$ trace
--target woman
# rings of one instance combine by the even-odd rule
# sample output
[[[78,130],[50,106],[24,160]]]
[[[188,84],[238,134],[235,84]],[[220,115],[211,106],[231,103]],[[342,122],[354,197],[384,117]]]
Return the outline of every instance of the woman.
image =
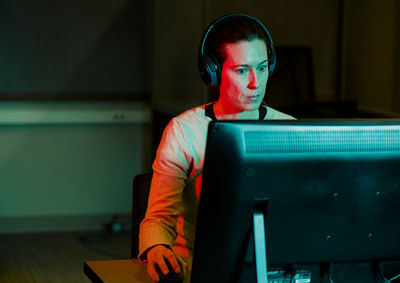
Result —
[[[196,107],[172,119],[164,131],[153,166],[153,177],[146,216],[141,225],[139,239],[139,259],[148,262],[147,269],[151,278],[158,281],[160,277],[156,269],[157,264],[164,275],[169,272],[165,260],[169,261],[175,272],[180,272],[180,264],[186,268],[182,258],[191,256],[193,251],[197,209],[200,193],[202,172],[208,124],[212,120],[251,120],[294,119],[292,117],[266,106],[263,102],[267,81],[275,65],[275,56],[272,39],[263,25],[256,19],[245,15],[231,14],[219,18],[210,25],[203,36],[200,46],[199,70],[203,80],[213,88],[218,90],[219,96],[216,102]]]

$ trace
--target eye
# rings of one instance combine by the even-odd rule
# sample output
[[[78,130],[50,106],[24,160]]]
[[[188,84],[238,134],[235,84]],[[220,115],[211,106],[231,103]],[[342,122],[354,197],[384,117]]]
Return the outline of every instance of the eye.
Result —
[[[265,65],[261,66],[257,69],[261,72],[265,72],[267,70],[267,66]]]
[[[246,68],[238,68],[240,69],[236,69],[235,72],[236,73],[242,75],[243,74],[247,74],[248,73],[248,69]]]

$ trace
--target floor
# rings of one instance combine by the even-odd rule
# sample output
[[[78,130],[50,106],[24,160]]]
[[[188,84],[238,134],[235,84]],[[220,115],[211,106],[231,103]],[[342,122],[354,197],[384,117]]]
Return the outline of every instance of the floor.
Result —
[[[117,235],[107,234],[103,232],[59,232],[55,233],[19,234],[0,234],[0,283],[40,283],[77,282],[90,283],[83,271],[83,261],[92,260],[123,259],[130,258],[130,233],[128,232]]]

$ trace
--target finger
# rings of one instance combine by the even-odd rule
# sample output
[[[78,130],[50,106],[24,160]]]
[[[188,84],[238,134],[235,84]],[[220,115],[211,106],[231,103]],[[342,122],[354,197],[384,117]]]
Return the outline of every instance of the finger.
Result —
[[[158,265],[158,266],[163,274],[166,275],[169,273],[169,269],[167,265],[166,264],[165,259],[161,254],[160,256],[156,258],[154,262],[153,261],[154,266],[157,265]],[[156,271],[158,270],[156,269],[155,269]]]
[[[165,250],[163,253],[164,258],[170,262],[171,266],[176,273],[179,273],[180,271],[180,264],[178,262],[177,256],[172,252],[174,251],[169,250]]]
[[[187,270],[188,266],[186,262],[179,256],[177,256],[177,258],[180,264],[184,271],[185,273]]]
[[[148,262],[152,264],[158,276],[158,272],[155,266],[157,265],[161,271],[161,273],[165,275],[169,273],[169,269],[168,266],[167,266],[163,255],[165,250],[169,251],[170,250],[165,247],[161,246],[157,246],[151,250],[147,257],[148,257]]]
[[[159,275],[154,265],[155,264],[149,263],[147,265],[147,271],[152,280],[157,281],[161,280],[160,279]]]

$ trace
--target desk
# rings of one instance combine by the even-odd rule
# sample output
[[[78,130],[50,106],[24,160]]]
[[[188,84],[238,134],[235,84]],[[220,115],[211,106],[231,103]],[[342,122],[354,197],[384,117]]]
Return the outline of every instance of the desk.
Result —
[[[124,260],[116,260],[94,261],[86,261],[84,264],[84,272],[93,283],[154,283],[147,273],[146,264],[142,263],[135,259],[128,259]]]
[[[84,272],[90,280],[94,283],[152,283],[156,282],[152,280],[147,273],[146,264],[141,262],[136,259],[126,259],[124,260],[116,260],[94,261],[88,261],[84,262]],[[192,261],[192,258],[183,258],[189,267],[189,272],[185,276],[185,283],[190,281],[190,269]]]

